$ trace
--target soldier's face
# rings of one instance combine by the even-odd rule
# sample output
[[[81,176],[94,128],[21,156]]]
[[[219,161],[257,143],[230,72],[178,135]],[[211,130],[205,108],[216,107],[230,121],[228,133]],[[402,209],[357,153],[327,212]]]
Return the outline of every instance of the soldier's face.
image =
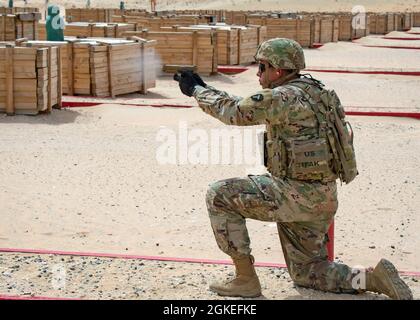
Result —
[[[270,88],[270,84],[275,81],[279,79],[282,75],[281,69],[277,69],[271,66],[267,61],[261,60],[260,59],[257,75],[259,78],[259,82],[263,89],[268,88]]]

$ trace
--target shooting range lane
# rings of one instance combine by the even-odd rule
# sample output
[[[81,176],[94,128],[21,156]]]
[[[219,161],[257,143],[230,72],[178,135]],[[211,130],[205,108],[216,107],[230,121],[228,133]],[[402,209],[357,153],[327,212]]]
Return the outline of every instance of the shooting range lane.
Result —
[[[194,100],[180,96],[177,84],[162,76],[150,93],[149,99],[133,94],[129,102],[120,100],[86,108],[55,109],[50,116],[0,118],[3,131],[0,141],[5,147],[0,159],[5,165],[0,181],[7,181],[6,193],[0,194],[1,209],[8,227],[0,226],[0,246],[11,248],[43,248],[65,252],[108,252],[119,256],[123,252],[134,257],[140,252],[145,256],[191,257],[198,260],[206,252],[212,261],[226,258],[217,248],[212,235],[205,207],[204,197],[208,184],[216,180],[245,175],[248,165],[157,165],[155,156],[160,144],[156,139],[159,129],[164,127],[178,134],[181,130],[180,121],[184,121],[190,129],[226,129],[224,125],[205,115],[197,108],[137,108],[132,105],[164,105],[189,106],[196,105]],[[420,123],[414,119],[354,116],[350,118],[355,134],[362,174],[353,185],[339,187],[340,206],[336,219],[336,260],[353,265],[373,265],[382,256],[388,257],[402,270],[420,270],[420,263],[415,253],[420,244],[416,236],[420,223],[417,213],[418,199],[416,184],[419,180]],[[17,297],[29,292],[41,297],[58,296],[89,298],[215,298],[207,289],[208,282],[225,274],[226,270],[223,264],[182,263],[169,261],[119,259],[91,257],[67,256],[10,253],[0,255],[6,269],[22,264],[18,285],[10,289],[3,287],[0,292]],[[418,77],[379,75],[312,73],[337,91],[344,105],[367,112],[390,112],[417,114],[420,109]],[[316,293],[310,290],[295,290],[285,269],[267,267],[260,270],[264,293],[270,299],[294,298],[355,299],[360,297]],[[274,265],[283,259],[274,224],[250,221],[248,225],[254,253],[258,260]],[[387,50],[382,53],[388,59],[378,61],[374,57],[353,55],[336,67],[358,67],[407,68],[420,65],[417,55],[409,55],[403,50]],[[238,95],[244,95],[256,89],[255,67],[240,74],[231,76],[204,77],[206,82]],[[70,279],[65,293],[52,289],[48,282],[50,273],[44,264],[49,258],[51,265],[62,263],[68,268]],[[342,55],[341,42],[318,50],[306,50],[307,58],[316,65],[324,66]],[[413,289],[415,298],[420,298],[420,288],[413,274],[405,277]],[[317,51],[330,52],[315,63]],[[25,266],[37,266],[38,270],[29,270]],[[73,99],[94,103],[88,98]],[[95,269],[104,277],[96,278]],[[90,275],[99,283],[89,282]],[[354,44],[360,49],[375,50]],[[376,299],[376,295],[361,296]],[[273,285],[273,277],[279,280]],[[29,288],[34,283],[36,290]]]

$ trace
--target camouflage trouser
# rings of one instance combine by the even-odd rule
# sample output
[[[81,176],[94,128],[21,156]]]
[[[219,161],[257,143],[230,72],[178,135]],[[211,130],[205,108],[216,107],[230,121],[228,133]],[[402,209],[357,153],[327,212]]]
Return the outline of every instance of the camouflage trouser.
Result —
[[[251,254],[250,241],[244,218],[248,218],[265,221],[277,222],[279,235],[283,251],[290,275],[294,282],[298,285],[325,291],[353,293],[357,292],[352,287],[352,270],[346,265],[328,262],[326,244],[328,240],[327,233],[338,206],[337,197],[336,182],[326,184],[305,182],[287,179],[278,179],[268,175],[262,175],[223,180],[212,184],[207,193],[206,201],[213,231],[218,245],[221,250],[233,258],[238,258]]]

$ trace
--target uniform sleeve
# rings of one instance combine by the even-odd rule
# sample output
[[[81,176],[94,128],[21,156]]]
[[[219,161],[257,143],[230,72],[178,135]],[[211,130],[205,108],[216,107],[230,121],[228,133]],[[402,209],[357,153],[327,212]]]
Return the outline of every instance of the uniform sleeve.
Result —
[[[278,124],[284,121],[287,113],[285,101],[275,94],[273,97],[273,90],[269,89],[262,90],[249,97],[243,98],[232,96],[225,92],[217,90],[211,87],[205,87],[197,86],[194,92],[194,96],[202,110],[226,124],[231,125],[243,126],[265,124]]]

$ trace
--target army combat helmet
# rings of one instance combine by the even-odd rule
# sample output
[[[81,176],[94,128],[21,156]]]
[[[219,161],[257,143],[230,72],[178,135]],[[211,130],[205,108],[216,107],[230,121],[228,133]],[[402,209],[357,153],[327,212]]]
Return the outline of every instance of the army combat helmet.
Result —
[[[253,57],[257,60],[265,60],[271,65],[276,68],[294,70],[299,71],[305,68],[305,59],[303,50],[299,43],[293,40],[285,38],[274,38],[264,42],[258,47],[256,55]]]

